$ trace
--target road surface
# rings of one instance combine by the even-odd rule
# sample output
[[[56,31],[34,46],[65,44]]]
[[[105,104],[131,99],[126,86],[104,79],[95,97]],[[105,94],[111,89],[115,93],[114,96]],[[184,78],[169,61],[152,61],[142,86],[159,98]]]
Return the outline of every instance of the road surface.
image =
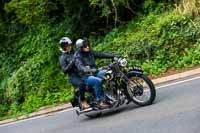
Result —
[[[153,105],[148,106],[144,107],[139,107],[134,104],[131,104],[127,106],[124,106],[112,112],[109,112],[100,117],[91,119],[83,115],[78,117],[72,109],[63,111],[49,116],[44,116],[27,120],[12,123],[3,125],[0,126],[0,133],[200,133],[200,79],[196,78],[186,82],[180,83],[170,83],[169,86],[157,87],[157,96],[155,101]]]

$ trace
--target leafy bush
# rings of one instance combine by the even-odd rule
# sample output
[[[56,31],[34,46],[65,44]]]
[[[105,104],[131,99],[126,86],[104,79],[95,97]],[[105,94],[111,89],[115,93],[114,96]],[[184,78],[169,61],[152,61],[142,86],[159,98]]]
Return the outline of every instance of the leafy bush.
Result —
[[[197,42],[193,47],[185,49],[185,51],[184,56],[180,57],[180,59],[176,65],[175,66],[176,68],[180,68],[191,67],[195,65],[200,64],[200,41],[199,38]]]
[[[63,26],[57,26],[54,30],[49,28],[48,26],[41,26],[40,31],[30,31],[22,38],[17,42],[16,48],[12,50],[13,57],[8,58],[12,58],[13,62],[9,61],[9,60],[2,63],[3,68],[0,69],[2,74],[3,72],[6,77],[7,74],[9,78],[3,77],[5,82],[1,81],[1,87],[4,93],[6,90],[6,98],[4,94],[0,97],[5,97],[4,104],[8,103],[10,106],[10,110],[11,114],[18,115],[22,111],[29,113],[36,110],[40,107],[46,105],[58,103],[67,101],[71,98],[73,90],[66,77],[62,72],[59,65],[58,60],[59,55],[58,46],[58,36],[60,40],[61,33],[70,34],[69,30],[62,32],[61,31],[66,28],[58,29]],[[8,61],[13,68],[9,73],[6,69],[7,63]],[[57,34],[57,36],[49,37],[53,34]],[[6,73],[3,71],[6,70]]]
[[[126,57],[130,60],[131,65],[137,64],[142,66],[144,70],[147,74],[155,75],[162,74],[170,68],[176,68],[181,67],[184,61],[181,61],[181,59],[185,60],[192,55],[187,55],[189,49],[192,51],[195,46],[195,44],[199,38],[200,33],[198,21],[187,15],[181,14],[176,11],[172,11],[159,15],[151,14],[144,18],[141,18],[136,21],[130,22],[126,27],[122,27],[118,29],[113,30],[110,34],[109,33],[101,43],[95,44],[97,49],[101,51],[114,51],[117,53]],[[198,58],[194,58],[193,65],[199,63]],[[190,64],[186,63],[188,64],[183,67],[185,67]]]
[[[5,116],[7,113],[9,109],[7,108],[9,107],[2,104],[0,104],[0,117]]]

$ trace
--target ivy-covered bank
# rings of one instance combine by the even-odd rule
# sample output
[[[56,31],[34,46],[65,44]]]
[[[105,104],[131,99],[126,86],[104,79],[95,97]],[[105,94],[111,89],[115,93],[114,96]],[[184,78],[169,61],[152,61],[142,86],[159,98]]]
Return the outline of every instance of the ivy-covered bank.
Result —
[[[62,72],[58,63],[59,52],[58,47],[58,42],[57,38],[66,34],[70,35],[70,33],[66,33],[67,29],[63,29],[63,25],[59,25],[61,26],[56,28],[51,28],[47,26],[41,26],[39,31],[30,31],[21,38],[17,40],[13,45],[11,44],[9,49],[7,49],[0,54],[1,63],[1,67],[0,72],[3,76],[1,80],[0,92],[1,98],[0,103],[0,115],[3,116],[7,114],[15,116],[22,112],[27,113],[32,112],[36,110],[40,107],[46,105],[50,105],[62,102],[65,102],[71,98],[72,94],[71,86],[69,84],[66,76]]]
[[[175,11],[165,13],[158,15],[151,14],[146,17],[140,18],[129,23],[127,26],[115,29],[110,33],[99,43],[97,43],[97,49],[103,51],[115,51],[119,54],[124,56],[128,58],[132,65],[137,64],[141,65],[145,72],[146,73],[152,75],[161,75],[169,69],[171,68],[178,69],[187,67],[191,67],[195,65],[200,63],[200,17],[193,17],[189,15],[185,15],[181,14],[175,10]]]
[[[21,24],[17,25],[13,24],[13,28],[8,29],[4,34],[0,34],[1,43],[0,56],[0,119],[3,119],[8,116],[17,116],[21,114],[26,114],[35,111],[41,107],[47,105],[52,105],[69,101],[73,94],[73,90],[66,77],[62,72],[59,65],[58,58],[60,53],[58,44],[59,40],[62,36],[70,36],[74,41],[85,34],[85,31],[80,34],[74,31],[74,20],[70,18],[65,18],[65,20],[58,24],[46,23],[45,24],[41,23],[36,26],[29,26]],[[169,69],[179,69],[193,66],[200,63],[200,18],[198,14],[197,5],[191,4],[191,8],[181,6],[171,9],[171,8],[161,12],[163,3],[158,3],[156,10],[154,10],[155,4],[150,0],[146,0],[148,4],[144,4],[143,15],[136,16],[126,24],[122,24],[117,27],[112,29],[109,33],[104,36],[99,34],[97,35],[91,30],[87,34],[90,38],[93,48],[100,51],[109,52],[114,52],[127,58],[131,64],[128,65],[141,65],[147,75],[162,75]],[[99,60],[97,64],[101,65],[109,60]],[[5,27],[6,23],[0,23],[0,28]],[[13,30],[16,32],[9,32]]]

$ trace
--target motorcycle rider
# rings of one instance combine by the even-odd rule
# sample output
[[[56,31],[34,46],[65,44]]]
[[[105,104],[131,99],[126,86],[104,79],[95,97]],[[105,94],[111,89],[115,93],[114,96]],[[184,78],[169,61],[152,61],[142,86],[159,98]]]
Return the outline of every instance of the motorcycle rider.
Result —
[[[73,49],[73,45],[71,40],[67,37],[62,37],[60,41],[59,41],[61,49],[60,47],[60,49],[62,53],[61,54],[59,58],[59,61],[62,69],[65,74],[68,74],[69,80],[73,87],[75,88],[79,88],[79,93],[82,109],[86,109],[90,107],[86,100],[85,99],[85,95],[84,97],[85,91],[85,86],[84,82],[83,82],[78,74],[78,71],[76,67],[75,68],[75,63],[76,53],[74,53]]]
[[[100,74],[102,78],[102,76],[104,72],[105,71],[98,71],[98,70],[95,63],[95,59],[98,58],[114,58],[115,56],[114,54],[102,53],[95,51],[90,48],[90,44],[88,39],[86,38],[82,39],[78,39],[76,42],[76,47],[78,48],[76,61],[75,64],[78,69],[80,76],[87,86],[87,87],[92,86],[94,89],[96,100],[100,108],[106,108],[110,106],[104,101],[104,99],[102,85],[102,79],[101,77],[100,79]],[[98,75],[95,75],[96,74]]]

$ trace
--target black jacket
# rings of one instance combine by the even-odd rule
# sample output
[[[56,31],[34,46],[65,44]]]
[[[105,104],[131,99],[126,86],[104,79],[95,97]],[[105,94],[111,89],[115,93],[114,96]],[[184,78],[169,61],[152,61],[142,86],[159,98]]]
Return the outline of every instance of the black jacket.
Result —
[[[70,76],[75,74],[79,75],[77,73],[78,71],[75,65],[75,59],[73,59],[74,55],[73,53],[68,53],[62,52],[61,56],[59,57],[59,61],[62,69],[65,74],[69,74],[67,75]]]
[[[84,53],[80,51],[77,52],[77,57],[75,63],[76,67],[78,68],[79,74],[80,75],[82,79],[84,79],[90,75],[89,73],[92,71],[90,70],[96,68],[96,66],[95,62],[96,58],[114,58],[115,56],[114,54],[104,53],[99,52],[95,51],[94,52],[91,48],[90,51],[91,52],[85,53]]]

